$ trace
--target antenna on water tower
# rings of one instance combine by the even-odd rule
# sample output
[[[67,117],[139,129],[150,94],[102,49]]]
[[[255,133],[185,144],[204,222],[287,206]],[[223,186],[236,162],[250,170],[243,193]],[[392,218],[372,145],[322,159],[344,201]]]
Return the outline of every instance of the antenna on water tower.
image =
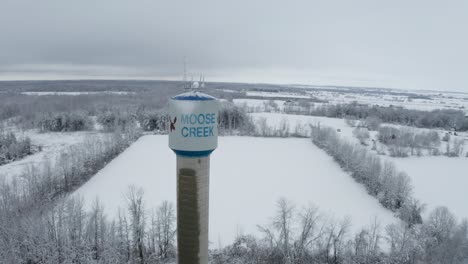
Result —
[[[183,82],[183,86],[185,90],[191,89],[192,82],[188,82],[187,73],[187,59],[185,55],[184,58],[184,65]]]
[[[195,86],[193,82],[189,86],[190,91],[170,98],[169,111],[170,126],[169,133],[169,146],[177,156],[176,174],[177,178],[177,236],[178,264],[208,264],[209,198],[209,188],[210,154],[217,148],[218,130],[217,124],[218,114],[218,101],[215,97],[193,90]],[[184,89],[186,86],[186,71],[184,62]],[[203,81],[202,86],[204,86],[204,76]]]

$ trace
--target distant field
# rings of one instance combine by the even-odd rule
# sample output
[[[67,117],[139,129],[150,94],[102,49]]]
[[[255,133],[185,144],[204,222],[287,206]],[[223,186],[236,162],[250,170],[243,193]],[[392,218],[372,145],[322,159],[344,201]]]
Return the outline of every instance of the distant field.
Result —
[[[329,217],[339,220],[350,216],[353,232],[371,223],[376,216],[383,226],[398,221],[391,213],[380,205],[377,200],[367,194],[364,188],[343,172],[327,154],[313,145],[309,139],[272,139],[245,137],[221,137],[219,147],[213,154],[211,159],[210,200],[210,240],[213,246],[224,245],[231,242],[237,233],[257,233],[256,224],[267,224],[275,211],[276,200],[280,197],[284,197],[294,202],[298,209],[312,202],[316,205]],[[77,191],[75,195],[83,196],[89,206],[96,197],[101,200],[109,217],[115,216],[119,207],[125,209],[124,194],[130,184],[144,189],[147,208],[155,207],[163,200],[175,201],[175,155],[168,149],[166,136],[144,136],[108,165]]]
[[[438,157],[421,157],[399,158],[392,158],[398,168],[408,173],[412,179],[414,186],[414,196],[427,205],[426,213],[438,206],[445,206],[459,218],[468,218],[468,158],[453,158],[440,156]]]

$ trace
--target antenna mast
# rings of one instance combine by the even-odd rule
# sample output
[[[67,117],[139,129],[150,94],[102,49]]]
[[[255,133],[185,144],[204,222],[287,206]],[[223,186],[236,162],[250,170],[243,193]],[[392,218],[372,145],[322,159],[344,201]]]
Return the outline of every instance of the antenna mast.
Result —
[[[191,89],[191,84],[189,84],[187,77],[187,59],[185,55],[184,58],[184,66],[183,81],[183,85],[184,89]]]
[[[187,63],[187,59],[185,55],[184,58],[184,64],[183,83],[183,88],[186,90],[190,90],[195,91],[195,89],[203,89],[205,86],[205,76],[202,74],[200,74],[200,78],[199,82],[194,82],[194,77],[195,76],[191,75],[191,79],[189,82],[188,78]]]

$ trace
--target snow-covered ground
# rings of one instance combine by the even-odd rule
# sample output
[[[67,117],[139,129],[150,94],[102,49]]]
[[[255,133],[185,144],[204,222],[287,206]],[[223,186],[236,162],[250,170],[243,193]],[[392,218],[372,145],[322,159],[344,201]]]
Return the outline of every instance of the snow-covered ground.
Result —
[[[445,206],[459,218],[468,218],[468,158],[453,158],[441,156],[435,157],[420,157],[398,158],[391,158],[400,170],[406,171],[411,178],[414,186],[414,196],[427,205],[426,213],[438,206]]]
[[[404,171],[411,177],[414,188],[414,195],[423,203],[427,204],[427,212],[438,206],[447,206],[458,218],[468,218],[468,158],[464,156],[460,157],[447,157],[443,156],[423,157],[393,158],[386,156],[382,156],[394,162],[399,170]],[[260,118],[266,118],[268,125],[274,127],[278,127],[283,119],[287,119],[292,130],[295,124],[307,124],[320,122],[321,125],[332,127],[341,131],[339,134],[348,140],[358,143],[358,140],[353,136],[352,132],[353,128],[347,125],[343,119],[284,114],[278,113],[251,113],[254,121]],[[400,128],[404,127],[419,132],[423,132],[431,131],[431,129],[407,127],[399,125],[392,125]],[[441,151],[445,151],[446,142],[442,142]],[[376,139],[376,131],[371,131],[371,137]],[[459,133],[458,139],[466,136],[466,133]],[[432,130],[439,132],[441,136],[446,133],[441,130]],[[468,149],[468,142],[465,142],[465,150]],[[371,144],[368,147],[370,151]]]
[[[344,104],[354,102],[370,105],[390,106],[390,105],[403,107],[403,108],[428,111],[436,109],[443,109],[462,110],[466,112],[468,108],[468,94],[453,93],[439,92],[441,93],[417,91],[417,93],[421,98],[413,98],[410,94],[406,95],[403,91],[399,91],[399,95],[382,93],[379,94],[362,92],[358,93],[354,92],[317,90],[308,90],[307,92],[311,95],[319,99],[327,101],[331,104]]]
[[[261,101],[258,97],[262,97],[266,100],[273,98],[294,98],[298,99],[311,98],[316,98],[332,104],[345,104],[355,102],[361,104],[387,106],[396,106],[409,109],[429,111],[437,109],[444,109],[461,110],[468,114],[468,94],[462,93],[439,92],[427,91],[409,91],[395,90],[393,94],[383,92],[379,93],[362,91],[362,89],[357,90],[350,87],[348,91],[342,89],[338,90],[328,89],[324,90],[316,87],[320,89],[309,89],[305,90],[299,89],[300,92],[284,92],[286,91],[272,92],[249,91],[245,92],[247,96],[255,96],[255,99]]]
[[[298,208],[313,202],[327,215],[332,216],[338,220],[348,216],[352,223],[352,231],[369,224],[376,216],[383,225],[398,221],[391,213],[380,205],[377,200],[367,194],[365,189],[339,168],[330,156],[313,145],[309,139],[286,138],[286,139],[239,137],[221,137],[218,148],[211,157],[210,200],[210,240],[213,247],[229,244],[238,233],[257,233],[257,224],[266,225],[276,210],[275,205],[278,198],[284,197],[294,202]],[[126,206],[124,195],[131,184],[144,190],[147,209],[157,206],[164,200],[175,202],[176,195],[175,156],[167,145],[167,136],[152,135],[142,137],[79,189],[75,194],[84,197],[87,206],[97,197],[101,200],[110,217],[115,216],[118,209]]]
[[[42,147],[42,150],[32,155],[27,156],[20,160],[0,166],[0,178],[4,178],[8,180],[20,175],[24,172],[24,170],[33,165],[42,166],[45,161],[54,162],[56,158],[65,148],[83,142],[87,139],[99,136],[99,133],[95,132],[64,132],[40,133],[35,130],[30,130],[20,133],[16,133],[17,137],[29,136],[33,145]]]

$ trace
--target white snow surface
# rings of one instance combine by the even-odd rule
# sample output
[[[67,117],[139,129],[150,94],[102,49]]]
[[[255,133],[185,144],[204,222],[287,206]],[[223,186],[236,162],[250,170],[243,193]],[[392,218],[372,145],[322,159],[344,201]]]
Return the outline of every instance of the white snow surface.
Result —
[[[405,171],[411,177],[414,188],[414,195],[422,202],[426,204],[426,214],[436,207],[441,206],[445,206],[458,218],[468,218],[468,158],[465,157],[455,158],[440,156],[434,157],[419,157],[397,158],[389,158],[396,163],[398,169]]]
[[[309,204],[317,205],[325,215],[333,217],[338,221],[348,216],[351,220],[351,231],[355,232],[360,228],[368,225],[376,218],[384,225],[398,221],[391,212],[383,208],[376,199],[367,194],[365,189],[339,168],[327,154],[313,145],[309,139],[285,138],[219,137],[219,148],[211,155],[210,196],[210,236],[211,248],[230,244],[238,233],[257,234],[257,225],[267,225],[276,211],[276,202],[282,196],[294,203],[298,209]],[[74,194],[83,197],[88,208],[97,197],[102,202],[109,217],[114,217],[120,208],[126,209],[125,195],[130,185],[143,189],[147,211],[159,205],[164,199],[175,203],[176,189],[175,155],[167,146],[167,136],[149,135],[141,138],[110,163]]]

